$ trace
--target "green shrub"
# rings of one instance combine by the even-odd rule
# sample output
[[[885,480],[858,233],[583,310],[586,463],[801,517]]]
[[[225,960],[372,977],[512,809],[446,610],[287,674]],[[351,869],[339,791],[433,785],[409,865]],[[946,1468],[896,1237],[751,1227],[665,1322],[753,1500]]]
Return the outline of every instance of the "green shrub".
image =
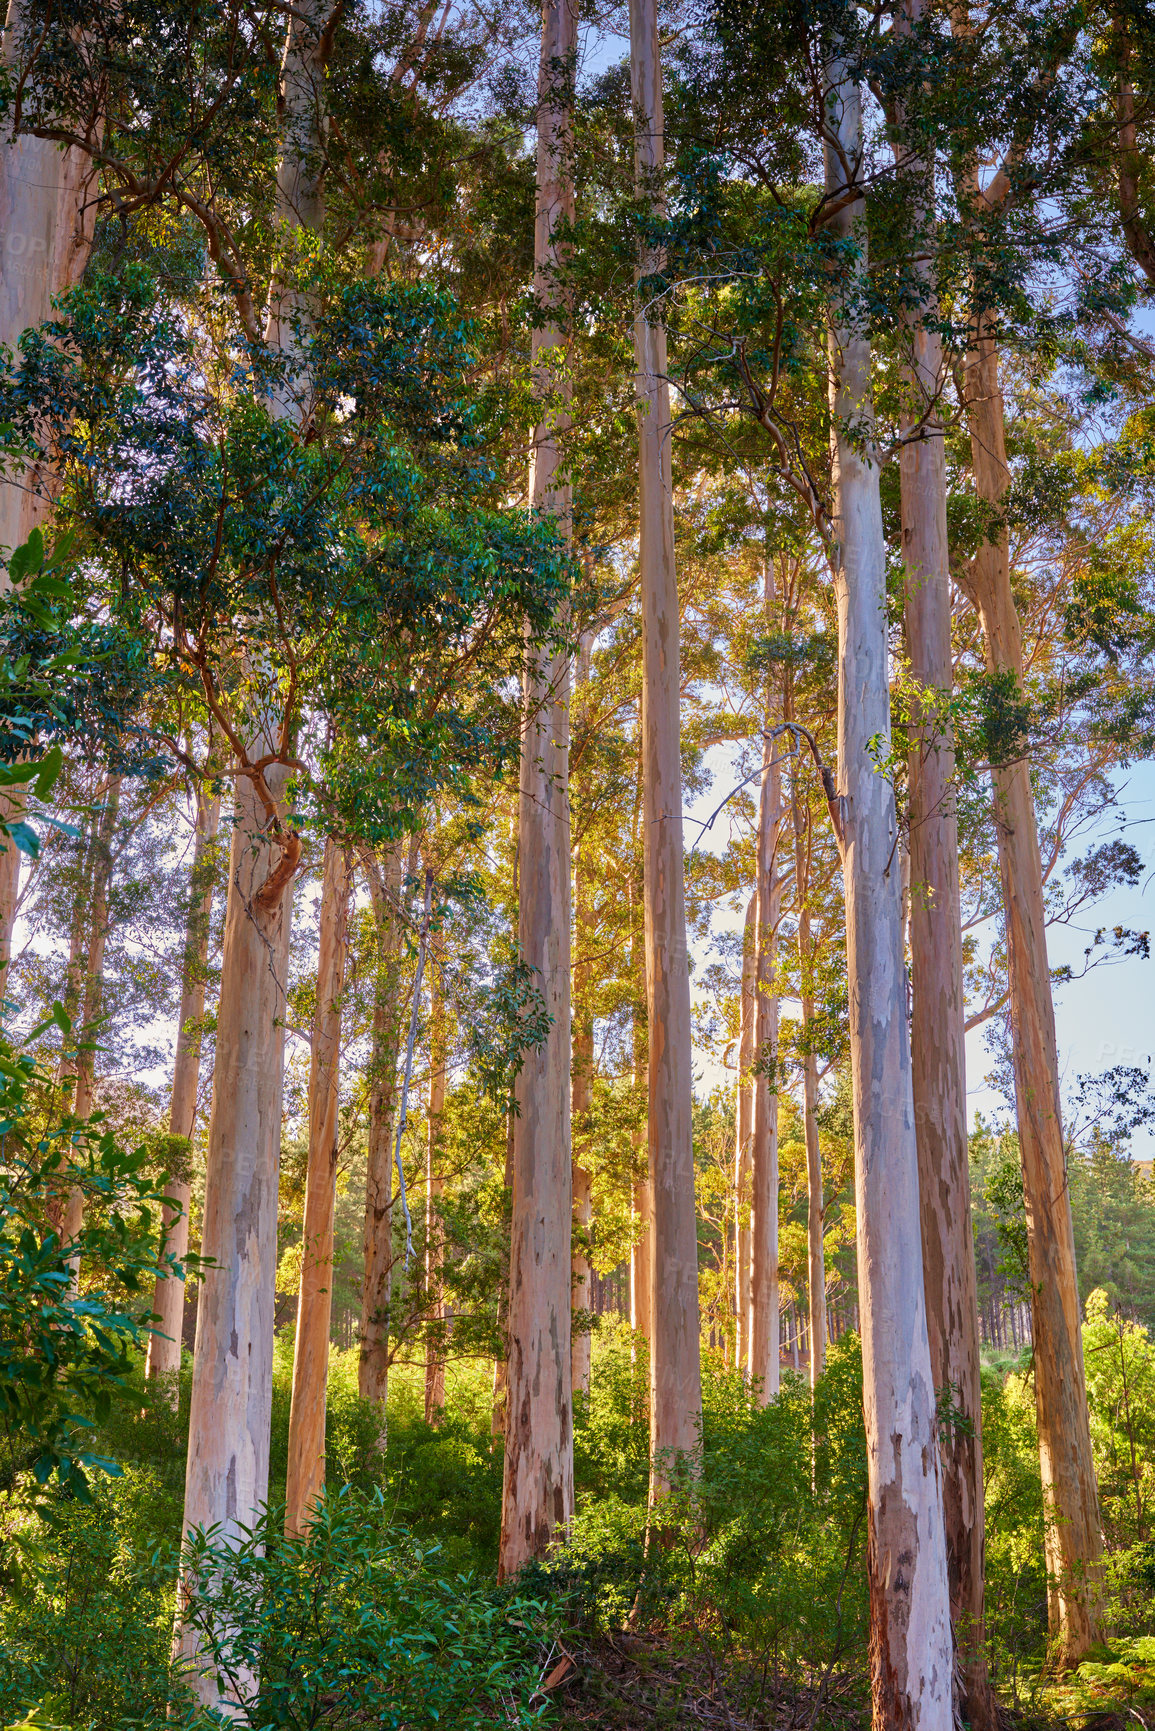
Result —
[[[468,1576],[447,1579],[430,1551],[392,1526],[385,1499],[379,1492],[369,1497],[347,1489],[328,1499],[321,1516],[301,1539],[285,1540],[274,1512],[234,1551],[199,1536],[189,1553],[200,1587],[190,1598],[188,1614],[199,1633],[202,1659],[231,1683],[240,1720],[254,1731],[304,1731],[305,1727],[371,1725],[384,1731],[432,1731],[433,1727],[531,1726],[543,1717],[545,1700],[535,1695],[545,1654],[546,1612],[540,1600],[481,1586]]]

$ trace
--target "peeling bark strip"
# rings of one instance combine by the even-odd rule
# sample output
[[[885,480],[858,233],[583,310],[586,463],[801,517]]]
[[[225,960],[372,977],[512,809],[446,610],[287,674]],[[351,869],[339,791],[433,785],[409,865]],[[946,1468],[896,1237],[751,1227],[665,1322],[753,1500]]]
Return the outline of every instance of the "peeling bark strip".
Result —
[[[839,634],[838,791],[841,806],[855,1140],[856,1196],[869,1506],[868,1560],[874,1725],[880,1731],[949,1731],[952,1725],[952,1648],[933,1383],[925,1311],[909,1036],[906,1015],[901,896],[897,858],[897,821],[891,783],[876,771],[870,741],[890,738],[889,668],[885,602],[885,555],[870,383],[870,340],[856,305],[864,260],[864,201],[851,195],[862,158],[860,91],[843,63],[835,58],[827,69],[825,162],[834,233],[860,250],[844,268],[846,295],[832,303],[829,338],[832,429],[834,564]]]
[[[194,851],[190,874],[190,900],[183,958],[182,981],[169,1120],[170,1134],[191,1140],[196,1121],[205,995],[205,975],[214,884],[213,862],[219,825],[220,799],[201,782],[194,789],[196,804]],[[145,1370],[146,1378],[173,1376],[180,1366],[182,1321],[185,1292],[184,1280],[157,1275],[152,1306],[157,1320],[149,1339]],[[164,1253],[182,1264],[188,1250],[190,1186],[187,1175],[169,1182],[163,1214],[162,1239]],[[179,1395],[174,1379],[167,1388],[174,1409]]]
[[[697,1242],[691,1115],[692,1074],[690,996],[685,920],[679,708],[679,609],[674,550],[670,412],[665,328],[639,303],[633,319],[639,430],[639,560],[642,604],[643,674],[644,889],[648,1036],[649,1168],[652,1188],[651,1501],[665,1489],[672,1459],[696,1452],[700,1441],[701,1393]],[[664,115],[656,0],[630,0],[631,86],[636,125],[635,170],[639,193],[659,219],[664,213]],[[637,264],[640,284],[660,271],[660,256],[646,252]]]
[[[570,997],[569,660],[531,645],[527,652],[519,810],[519,946],[522,957],[536,972],[551,1024],[544,1043],[527,1052],[516,1085],[517,1114],[512,1124],[512,1214],[507,1366],[508,1384],[499,1576],[508,1578],[563,1533],[573,1514],[571,1278],[572,1199]],[[566,537],[570,534],[571,489],[563,474],[559,438],[568,426],[568,385],[549,358],[566,343],[558,229],[573,218],[572,99],[577,39],[577,0],[544,0],[538,91],[535,293],[552,314],[549,326],[532,334],[541,395],[560,394],[563,407],[548,412],[535,430],[530,480],[531,506],[555,514]]]
[[[352,867],[348,851],[329,836],[325,842],[321,898],[317,991],[313,1023],[308,1097],[309,1141],[289,1429],[285,1529],[289,1535],[302,1532],[325,1488],[325,1442],[327,1375],[331,1321],[342,1003],[345,977]]]
[[[909,401],[900,456],[902,551],[905,570],[905,631],[911,672],[918,687],[908,771],[913,1086],[928,1334],[934,1387],[945,1394],[958,1417],[940,1428],[939,1441],[951,1608],[963,1711],[974,1731],[994,1731],[996,1708],[987,1672],[984,1632],[985,1527],[978,1302],[972,1229],[966,1106],[963,969],[954,747],[948,708],[953,676],[945,443],[936,405],[945,380],[937,291],[931,253],[934,220],[932,167],[908,152],[906,168],[914,184],[912,223],[919,238],[920,304],[906,319]],[[908,34],[924,19],[926,0],[904,0],[895,19],[895,31]],[[905,115],[900,105],[896,117],[901,138]]]

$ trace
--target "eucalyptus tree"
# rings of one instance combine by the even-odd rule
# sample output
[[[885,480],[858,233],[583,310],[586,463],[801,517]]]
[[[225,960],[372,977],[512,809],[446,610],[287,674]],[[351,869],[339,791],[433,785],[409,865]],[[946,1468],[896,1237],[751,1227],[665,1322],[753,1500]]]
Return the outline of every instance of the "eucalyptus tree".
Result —
[[[665,326],[647,303],[662,269],[661,251],[649,237],[665,217],[665,121],[656,0],[630,0],[631,91],[635,120],[635,170],[645,238],[638,265],[634,332],[639,434],[639,556],[643,652],[642,730],[649,1161],[652,1192],[650,1344],[651,1495],[660,1494],[678,1457],[690,1457],[699,1445],[701,1394],[697,1250],[691,1112],[691,1020],[684,881],[679,711],[679,612],[675,557],[667,351]]]
[[[693,314],[711,339],[687,350],[684,389],[702,416],[733,415],[735,404],[765,431],[768,463],[809,512],[831,569],[838,616],[838,752],[832,770],[810,737],[840,854],[845,895],[849,1028],[854,1112],[858,1254],[867,1446],[872,1679],[876,1716],[890,1724],[946,1726],[951,1723],[953,1654],[933,1382],[923,1284],[917,1155],[906,1004],[901,886],[895,865],[899,836],[893,788],[876,770],[877,753],[888,748],[891,728],[885,546],[880,489],[883,456],[873,398],[865,191],[871,172],[862,123],[863,45],[852,9],[812,23],[723,7],[711,15],[701,58],[686,67],[687,130],[715,121],[710,163],[697,165],[684,199],[688,278],[707,208],[715,215],[711,250],[742,261],[718,301],[708,286]],[[738,96],[755,69],[773,81],[783,121],[797,120],[798,133],[754,131]],[[742,171],[734,187],[720,175],[718,120],[729,127],[728,160]],[[821,150],[822,190],[816,200],[802,190]],[[824,355],[806,337],[815,322],[826,330]]]
[[[572,1149],[571,1144],[571,872],[568,780],[570,669],[565,648],[532,649],[527,662],[518,823],[519,943],[522,959],[539,978],[551,1030],[544,1042],[527,1052],[516,1081],[510,1142],[512,1203],[504,1473],[499,1573],[507,1576],[544,1552],[569,1523],[574,1507],[571,1318]],[[537,392],[545,407],[534,433],[530,488],[533,509],[556,518],[562,536],[571,536],[572,495],[565,473],[562,445],[569,418],[563,356],[567,340],[564,292],[560,279],[566,231],[574,213],[572,111],[577,48],[577,0],[544,0],[537,98],[537,188],[534,286],[543,324],[532,333]]]

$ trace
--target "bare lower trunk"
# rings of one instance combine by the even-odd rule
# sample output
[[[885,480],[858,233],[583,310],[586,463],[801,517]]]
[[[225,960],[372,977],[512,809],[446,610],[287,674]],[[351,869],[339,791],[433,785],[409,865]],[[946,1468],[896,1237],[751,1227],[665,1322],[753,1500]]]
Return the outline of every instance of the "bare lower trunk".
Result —
[[[396,1093],[396,1075],[401,1023],[400,962],[403,923],[400,915],[402,867],[399,848],[391,848],[386,855],[384,869],[368,849],[361,855],[372,900],[377,953],[372,1016],[367,1135],[367,1180],[363,1246],[364,1260],[359,1358],[359,1390],[361,1397],[373,1403],[379,1415],[379,1442],[384,1446],[389,1360],[389,1323],[393,1259],[392,1232],[392,1142]]]
[[[649,1169],[653,1189],[651,1383],[651,1499],[662,1493],[675,1458],[693,1456],[700,1441],[701,1401],[697,1234],[691,1111],[692,1066],[689,975],[685,920],[680,732],[680,621],[674,550],[671,426],[665,326],[650,320],[640,301],[633,319],[639,432],[639,560],[642,610],[644,839],[647,1005],[649,1061],[648,1093]],[[664,210],[664,117],[656,0],[630,0],[631,87],[635,118],[635,169],[639,192],[659,216]],[[638,282],[655,275],[661,259],[648,253],[638,263]]]
[[[740,1005],[734,1194],[735,1198],[735,1314],[736,1330],[735,1369],[749,1373],[749,1348],[751,1244],[750,1213],[751,1142],[753,1109],[753,1083],[750,1074],[755,1054],[757,889],[748,902],[744,926]]]
[[[121,776],[112,776],[105,790],[103,806],[91,846],[90,904],[87,911],[87,947],[75,1061],[75,1089],[71,1109],[78,1119],[86,1119],[92,1114],[95,1082],[95,1047],[103,1040],[104,990],[104,965],[110,922],[110,890],[113,862],[113,847],[121,795]],[[63,1235],[66,1242],[74,1240],[82,1229],[84,1205],[83,1192],[74,1188],[69,1194],[63,1219]]]
[[[919,690],[908,769],[912,1068],[928,1334],[934,1388],[946,1393],[954,1416],[939,1429],[950,1596],[963,1708],[974,1731],[994,1731],[995,1705],[986,1669],[984,1626],[985,1529],[979,1334],[967,1133],[963,968],[954,749],[949,710],[953,673],[945,443],[935,406],[944,378],[935,286],[929,265],[922,265],[924,313],[909,321],[910,424],[922,420],[924,437],[904,443],[900,456],[906,640],[912,676]],[[923,0],[906,0],[905,17],[914,25],[922,17]],[[923,208],[914,217],[920,230],[930,230],[930,211]]]
[[[170,1134],[191,1144],[196,1121],[205,995],[205,977],[215,873],[216,840],[219,827],[220,799],[202,782],[193,789],[196,802],[195,836],[190,878],[190,897],[182,964],[181,990],[169,1120]],[[152,1306],[156,1319],[147,1348],[145,1378],[168,1378],[167,1395],[175,1408],[177,1399],[176,1374],[180,1367],[182,1322],[185,1293],[185,1281],[170,1273],[157,1275]],[[165,1256],[182,1266],[189,1247],[190,1149],[183,1154],[183,1170],[168,1182],[162,1220],[162,1243]]]
[[[505,1349],[508,1332],[508,1285],[503,1283],[498,1296],[498,1324],[499,1348],[494,1360],[491,1419],[491,1447],[500,1440],[504,1446],[508,1390],[508,1362]],[[514,1111],[512,1103],[507,1113],[504,1187],[507,1198],[512,1192]]]
[[[795,884],[798,912],[797,938],[799,966],[802,1049],[803,1115],[807,1178],[807,1255],[808,1311],[811,1331],[810,1378],[812,1391],[825,1368],[827,1340],[827,1310],[824,1251],[824,1197],[818,1121],[818,1059],[810,1047],[814,1017],[812,973],[814,962],[810,904],[810,827],[799,792],[796,770],[791,780],[791,807],[795,846]],[[787,719],[792,719],[791,686],[788,678],[786,688]]]
[[[431,972],[430,1007],[430,1070],[426,1153],[426,1235],[425,1280],[433,1336],[426,1344],[424,1401],[426,1422],[438,1425],[445,1405],[445,1354],[443,1333],[445,1310],[442,1286],[442,1247],[440,1209],[443,1191],[442,1148],[447,1056],[444,1002],[435,967]]]
[[[833,556],[839,621],[838,812],[846,903],[849,1018],[854,1108],[858,1259],[868,1471],[868,1557],[874,1721],[877,1731],[950,1731],[952,1724],[952,1645],[936,1422],[923,1284],[918,1181],[893,788],[873,761],[877,742],[891,738],[885,593],[885,555],[873,419],[870,342],[857,301],[858,284],[866,269],[863,201],[848,198],[847,163],[855,173],[863,151],[859,88],[839,61],[828,70],[825,186],[833,201],[847,200],[830,226],[863,254],[844,274],[842,293],[832,308],[830,343],[833,468]]]
[[[1045,1539],[1051,1632],[1060,1665],[1073,1666],[1102,1635],[1102,1532],[1090,1438],[1073,1233],[1059,1097],[1057,1044],[1046,938],[1042,867],[1029,760],[1025,754],[993,770],[995,816],[1006,923],[1014,1070],[1033,1300],[1036,1412],[1046,1520]],[[1010,482],[996,346],[985,330],[968,359],[965,389],[977,496],[999,507]],[[1020,624],[1012,591],[1009,549],[1005,533],[997,531],[975,556],[967,578],[982,619],[988,667],[1011,677],[1021,690],[1023,667]]]
[[[648,1164],[648,1138],[642,1126],[632,1136],[636,1167],[643,1175],[636,1176],[632,1189],[632,1219],[633,1235],[630,1264],[630,1317],[633,1340],[632,1352],[636,1359],[638,1339],[644,1339],[648,1347],[652,1337],[653,1266],[653,1197]],[[649,1069],[645,990],[645,939],[637,918],[638,905],[644,898],[639,894],[632,906],[633,924],[631,941],[634,1000],[632,1023],[633,1075],[635,1098],[640,1101],[647,1098]]]
[[[574,848],[574,911],[575,933],[573,1033],[571,1084],[572,1131],[584,1139],[590,1135],[593,1098],[594,1041],[593,1014],[589,1004],[590,978],[589,953],[593,934],[590,907],[590,874],[584,843]],[[588,1326],[591,1309],[591,1267],[589,1257],[589,1236],[592,1223],[591,1172],[575,1159],[573,1165],[573,1238],[571,1267],[573,1288],[572,1306],[574,1315],[571,1350],[572,1388],[588,1396],[590,1386],[592,1338]],[[587,632],[581,639],[575,682],[575,702],[586,696],[589,674],[590,636]]]
[[[346,967],[352,864],[348,851],[330,836],[325,842],[321,898],[317,991],[313,1020],[308,1100],[309,1140],[289,1427],[285,1528],[289,1535],[302,1533],[324,1494],[327,1375],[331,1324],[342,1003]]]
[[[224,934],[212,1104],[209,1124],[201,1254],[210,1262],[199,1292],[182,1531],[216,1528],[223,1543],[239,1541],[267,1499],[271,1402],[284,1028],[291,913],[291,880],[264,906],[260,892],[280,862],[281,846],[267,828],[267,815],[249,776],[238,778]],[[206,1669],[191,1676],[198,1697],[209,1706],[230,1695],[229,1686]],[[178,1653],[188,1663],[198,1655],[195,1630],[182,1625],[178,1608]],[[270,770],[265,776],[275,797],[281,799],[284,771]],[[196,1585],[182,1574],[181,1595]]]
[[[63,151],[52,141],[22,135],[14,139],[8,125],[0,125],[0,347],[16,353],[24,330],[38,327],[53,316],[52,300],[79,282],[90,255],[96,212],[96,177],[90,157],[74,149]],[[44,464],[34,463],[22,468],[8,466],[0,478],[0,593],[9,586],[7,566],[10,556],[50,515],[55,489],[55,474]],[[0,1001],[4,998],[19,891],[20,853],[10,841],[0,855]],[[4,71],[16,70],[20,49],[15,37],[22,24],[23,0],[8,0],[1,57]],[[24,812],[24,790],[15,788],[0,796],[0,817],[16,822]]]
[[[762,1404],[776,1398],[780,1384],[778,1230],[778,1082],[777,1078],[779,1007],[776,978],[776,948],[780,909],[777,858],[781,808],[780,772],[776,739],[764,738],[758,826],[757,871],[755,1064],[751,1166],[751,1217],[750,1376]],[[768,567],[767,598],[771,595]]]
[[[533,1558],[541,1557],[568,1526],[574,1505],[571,1361],[571,1253],[572,1199],[570,999],[570,837],[568,785],[569,661],[563,652],[528,646],[519,808],[519,944],[521,955],[536,974],[551,1024],[542,1045],[526,1052],[516,1083],[517,1114],[514,1121],[508,1347],[508,1391],[499,1574],[507,1578]],[[537,205],[535,237],[535,290],[552,315],[549,326],[532,334],[540,391],[560,390],[564,408],[548,414],[535,431],[530,490],[534,510],[554,513],[565,536],[570,534],[571,492],[560,470],[559,440],[568,428],[568,387],[553,358],[567,340],[557,270],[560,263],[558,231],[572,215],[572,98],[577,36],[577,0],[544,0],[538,92]]]

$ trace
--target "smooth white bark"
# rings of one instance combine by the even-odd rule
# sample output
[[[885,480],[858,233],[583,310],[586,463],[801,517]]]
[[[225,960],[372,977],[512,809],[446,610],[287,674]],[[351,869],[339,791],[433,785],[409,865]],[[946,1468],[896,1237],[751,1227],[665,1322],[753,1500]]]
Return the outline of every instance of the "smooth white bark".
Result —
[[[843,274],[844,290],[832,306],[829,337],[833,472],[833,559],[838,607],[838,813],[845,888],[865,1423],[868,1455],[868,1565],[871,1611],[871,1665],[875,1726],[951,1731],[953,1660],[934,1390],[926,1322],[895,804],[891,783],[878,772],[874,751],[890,739],[889,663],[885,601],[885,555],[871,389],[871,345],[855,291],[866,267],[862,200],[849,198],[830,226],[858,250],[857,264]],[[826,74],[826,189],[835,202],[848,197],[862,156],[861,93],[844,65],[836,60]]]

